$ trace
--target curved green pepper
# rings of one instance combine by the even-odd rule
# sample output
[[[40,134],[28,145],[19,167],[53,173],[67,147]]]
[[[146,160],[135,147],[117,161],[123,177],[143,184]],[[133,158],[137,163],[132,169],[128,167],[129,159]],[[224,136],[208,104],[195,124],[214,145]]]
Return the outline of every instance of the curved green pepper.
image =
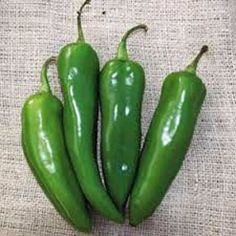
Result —
[[[59,213],[69,222],[75,226],[79,231],[89,232],[91,229],[91,224],[85,204],[85,200],[79,185],[70,165],[64,142],[64,139],[62,123],[62,105],[59,99],[52,95],[47,78],[47,68],[49,64],[55,60],[55,58],[49,58],[42,67],[41,76],[42,85],[39,92],[29,97],[25,103],[22,112],[22,144],[25,156],[30,167],[38,182]]]
[[[202,55],[208,50],[208,46],[203,46],[201,51],[192,63],[183,71],[173,73],[167,76],[164,82],[159,103],[152,120],[145,142],[143,149],[137,176],[131,195],[129,206],[129,218],[130,224],[135,226],[140,223],[152,214],[161,202],[174,178],[177,174],[181,166],[191,141],[197,119],[199,113],[206,94],[206,90],[205,86],[201,80],[196,74],[197,65]]]
[[[79,36],[78,41],[67,45],[62,48],[59,53],[57,66],[64,99],[64,110],[63,114],[64,118],[64,126],[66,142],[72,163],[74,169],[83,191],[90,204],[102,215],[108,219],[121,223],[124,220],[122,215],[118,211],[108,194],[105,190],[100,179],[99,173],[96,162],[96,133],[98,106],[98,91],[97,93],[99,70],[99,63],[97,55],[94,49],[87,43],[85,41],[81,25],[81,15],[83,7],[90,2],[86,0],[78,13],[78,30]]]
[[[127,39],[132,32],[138,29],[148,30],[146,25],[138,25],[125,33],[119,45],[117,56],[113,59],[107,62],[102,70],[100,77],[100,94],[102,119],[101,140],[101,154],[106,186],[112,198],[121,211],[124,208],[134,177],[139,156],[141,136],[141,111],[142,101],[145,84],[145,78],[144,71],[141,65],[129,59],[126,46]]]

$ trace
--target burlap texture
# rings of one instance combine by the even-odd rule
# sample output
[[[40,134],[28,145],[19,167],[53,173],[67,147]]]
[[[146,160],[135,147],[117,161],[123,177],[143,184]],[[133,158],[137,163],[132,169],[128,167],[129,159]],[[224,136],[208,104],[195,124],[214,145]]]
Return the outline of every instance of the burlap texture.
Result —
[[[128,44],[131,57],[143,64],[146,74],[146,87],[143,108],[143,134],[145,134],[157,102],[163,78],[169,73],[183,68],[203,44],[209,44],[210,52],[202,60],[199,67],[199,73],[208,88],[208,92],[187,158],[178,176],[171,187],[162,204],[152,217],[135,229],[127,225],[118,225],[108,222],[96,214],[93,214],[94,226],[93,235],[128,235],[189,236],[196,235],[200,236],[219,235],[236,236],[236,69],[236,47],[235,43],[236,27],[236,0],[126,0],[94,0],[84,13],[83,24],[86,38],[96,48],[102,65],[114,55],[118,41],[125,31],[138,23],[146,23],[150,28],[146,35],[141,32],[131,37]],[[65,236],[80,235],[59,216],[42,192],[33,177],[23,156],[20,141],[20,114],[22,105],[26,97],[37,90],[41,65],[48,56],[56,54],[61,46],[76,39],[76,13],[82,1],[56,0],[0,0],[0,157],[0,236]],[[59,93],[55,67],[51,72],[51,80],[55,93]]]

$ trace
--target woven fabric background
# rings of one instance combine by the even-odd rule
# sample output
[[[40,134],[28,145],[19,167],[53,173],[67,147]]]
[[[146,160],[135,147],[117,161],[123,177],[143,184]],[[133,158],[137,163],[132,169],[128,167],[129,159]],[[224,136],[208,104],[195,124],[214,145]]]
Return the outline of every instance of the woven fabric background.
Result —
[[[163,79],[168,73],[182,69],[198,51],[203,44],[208,44],[211,50],[202,60],[199,67],[199,74],[203,79],[208,89],[208,94],[199,118],[192,144],[182,168],[161,205],[152,217],[135,229],[127,225],[117,225],[106,221],[97,214],[93,214],[94,225],[93,234],[102,236],[109,235],[129,236],[133,235],[184,236],[208,236],[213,235],[236,236],[236,43],[236,0],[109,0],[94,0],[84,12],[83,23],[86,38],[96,48],[102,64],[114,55],[120,37],[128,29],[138,23],[145,23],[150,27],[147,34],[140,32],[131,37],[128,44],[132,58],[142,63],[146,72],[146,87],[143,108],[143,134],[145,134],[158,100]],[[0,236],[69,236],[82,235],[73,230],[57,213],[44,195],[34,179],[23,156],[20,141],[20,114],[22,105],[26,97],[37,90],[41,65],[49,55],[55,55],[63,45],[76,39],[76,12],[83,1],[55,0],[0,0],[0,154]],[[55,93],[60,95],[55,68],[52,68],[51,79]]]

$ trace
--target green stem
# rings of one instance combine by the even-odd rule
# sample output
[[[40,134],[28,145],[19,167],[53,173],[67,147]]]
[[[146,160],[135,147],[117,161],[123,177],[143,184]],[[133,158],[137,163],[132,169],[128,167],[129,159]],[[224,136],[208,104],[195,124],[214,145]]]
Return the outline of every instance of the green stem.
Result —
[[[43,65],[41,71],[41,85],[39,90],[40,92],[44,92],[51,93],[51,91],[49,83],[47,74],[48,70],[50,64],[56,63],[57,59],[55,56],[51,56],[53,57],[48,58]]]
[[[84,42],[85,40],[82,27],[81,21],[81,17],[83,9],[86,5],[90,4],[91,0],[85,0],[85,1],[82,5],[77,13],[78,14],[77,17],[77,21],[78,33],[78,37],[77,41],[81,41]]]
[[[125,33],[120,42],[118,48],[117,54],[117,58],[121,60],[127,60],[129,59],[127,49],[127,39],[130,35],[130,34],[139,29],[143,29],[145,32],[149,29],[148,28],[145,24],[141,24],[139,25],[138,25],[132,28]]]
[[[201,49],[197,56],[194,59],[186,68],[185,70],[191,73],[194,73],[195,75],[197,68],[198,64],[200,60],[204,53],[205,54],[208,50],[208,46],[204,45]]]

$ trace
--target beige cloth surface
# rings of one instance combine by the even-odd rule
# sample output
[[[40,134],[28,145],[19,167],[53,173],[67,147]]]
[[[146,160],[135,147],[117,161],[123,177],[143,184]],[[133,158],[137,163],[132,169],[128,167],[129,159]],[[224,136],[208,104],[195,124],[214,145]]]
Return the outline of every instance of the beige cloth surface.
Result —
[[[235,48],[236,21],[235,0],[112,0],[94,0],[84,13],[83,24],[86,38],[96,48],[102,65],[114,55],[118,41],[125,31],[138,23],[146,23],[150,28],[146,35],[141,32],[131,37],[128,44],[131,57],[144,65],[146,73],[146,87],[143,108],[143,134],[145,134],[158,99],[163,78],[169,73],[183,68],[204,43],[210,46],[210,52],[203,58],[199,67],[199,73],[208,88],[208,94],[198,122],[191,146],[181,171],[171,187],[162,204],[152,217],[136,228],[131,228],[128,224],[118,225],[108,222],[98,215],[93,213],[94,226],[93,235],[112,235],[127,236],[131,235],[186,236],[208,236],[213,235],[236,236],[236,53]],[[71,236],[80,235],[59,216],[42,192],[33,177],[24,159],[20,143],[20,114],[22,104],[26,97],[37,90],[41,65],[49,55],[56,55],[61,46],[76,39],[76,13],[82,1],[56,0],[0,0],[0,166],[0,236]],[[51,79],[55,92],[59,94],[55,68],[50,73],[54,75]]]

